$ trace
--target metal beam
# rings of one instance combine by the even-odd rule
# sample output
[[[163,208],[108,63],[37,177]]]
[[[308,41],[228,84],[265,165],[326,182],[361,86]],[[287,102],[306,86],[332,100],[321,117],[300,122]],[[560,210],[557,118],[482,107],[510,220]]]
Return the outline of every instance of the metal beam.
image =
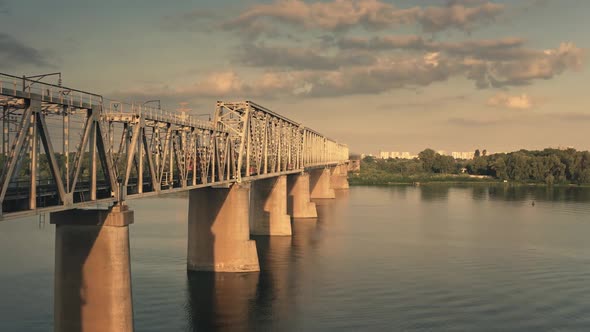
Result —
[[[55,156],[55,154],[49,134],[45,118],[41,113],[37,113],[37,122],[39,134],[42,143],[48,160],[51,173],[56,185],[60,199],[62,203],[66,203],[66,191],[63,184],[62,178],[62,174]]]
[[[32,106],[31,104],[35,102],[30,101],[29,105],[23,115],[20,129],[17,135],[17,142],[11,150],[8,160],[8,167],[5,167],[1,178],[0,179],[1,186],[0,195],[0,204],[4,203],[4,198],[17,163],[19,162],[18,157],[20,155],[23,144],[26,138],[28,138],[27,133],[31,122]]]
[[[71,185],[69,194],[73,194],[75,192],[76,186],[81,169],[83,158],[84,152],[89,139],[90,133],[94,120],[91,112],[89,109],[87,118],[84,127],[83,133],[82,140],[79,145],[76,153],[74,163],[73,174],[70,178],[70,183]]]
[[[147,108],[143,105],[116,103],[105,109],[101,96],[39,82],[30,87],[22,84],[29,82],[21,77],[4,76],[0,72],[0,105],[2,109],[2,151],[6,159],[0,175],[0,202],[8,201],[3,207],[2,215],[22,215],[25,208],[33,212],[66,209],[83,205],[89,202],[122,202],[128,193],[120,190],[134,183],[138,185],[137,190],[129,190],[131,198],[188,190],[205,186],[222,186],[235,182],[259,179],[300,172],[307,169],[320,168],[345,162],[348,156],[348,148],[294,121],[250,101],[236,102],[217,102],[214,122],[197,120],[187,115]],[[41,144],[44,148],[55,187],[37,183],[40,175],[36,170],[40,155],[37,148]],[[69,155],[70,125],[75,127],[79,112],[87,112],[72,162]],[[23,165],[30,174],[28,196],[12,187],[11,181]],[[62,135],[53,138],[48,126],[50,116],[61,116]],[[87,149],[89,153],[90,179],[81,176]],[[53,148],[62,139],[65,164],[61,163]],[[40,208],[35,205],[42,197],[55,197],[59,199],[42,200],[53,206]],[[11,133],[12,118],[20,118],[20,126],[15,134]],[[118,152],[113,145],[114,136],[122,133]],[[172,187],[161,189],[165,173],[168,177],[167,182]],[[111,188],[111,198],[98,197]],[[104,174],[104,180],[98,177],[99,161]],[[81,195],[84,202],[74,202],[74,195]],[[152,186],[143,186],[148,173]],[[181,183],[174,188],[175,174]],[[125,154],[124,166],[117,165]],[[90,188],[90,197],[83,196]],[[30,151],[30,162],[25,156]],[[143,171],[147,162],[148,172]],[[132,170],[137,169],[137,178]],[[14,84],[5,85],[12,80]]]

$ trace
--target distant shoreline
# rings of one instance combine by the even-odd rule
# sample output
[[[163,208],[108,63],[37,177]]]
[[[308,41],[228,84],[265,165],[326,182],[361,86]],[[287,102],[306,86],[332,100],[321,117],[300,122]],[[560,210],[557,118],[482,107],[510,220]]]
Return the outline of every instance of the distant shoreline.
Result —
[[[419,153],[418,157],[411,160],[398,158],[380,159],[370,156],[361,159],[359,172],[350,175],[350,184],[357,185],[426,184],[439,183],[506,183],[510,185],[527,186],[541,186],[586,187],[590,186],[590,151],[578,151],[572,148],[564,149],[556,149],[548,148],[543,150],[530,151],[526,150],[488,155],[486,151],[475,150],[473,159],[465,160],[459,160],[447,155],[442,155],[431,149],[426,149]]]
[[[350,184],[369,185],[407,184],[444,183],[503,183],[500,180],[489,177],[484,177],[464,175],[454,175],[450,174],[442,175],[427,175],[403,176],[388,174],[384,174],[380,176],[369,176],[362,174],[351,174],[349,177]]]
[[[460,180],[452,177],[444,178],[440,178],[435,180],[429,179],[424,179],[420,181],[414,180],[405,180],[385,182],[377,181],[364,181],[350,177],[349,178],[350,186],[411,186],[434,185],[448,184],[459,185],[470,185],[477,184],[496,185],[519,186],[544,187],[570,187],[589,188],[590,184],[577,184],[571,183],[549,184],[542,182],[526,182],[510,181],[506,182],[495,179],[483,179],[471,178]]]

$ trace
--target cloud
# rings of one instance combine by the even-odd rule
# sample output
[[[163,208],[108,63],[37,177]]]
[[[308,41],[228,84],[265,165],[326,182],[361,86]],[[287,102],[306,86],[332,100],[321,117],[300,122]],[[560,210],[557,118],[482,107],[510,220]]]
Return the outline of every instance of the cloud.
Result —
[[[479,84],[485,86],[501,87],[508,85],[529,85],[531,80],[540,79],[550,79],[557,75],[561,74],[567,70],[581,70],[586,63],[587,51],[578,47],[572,43],[561,43],[558,48],[541,51],[528,51],[526,56],[515,57],[514,61],[505,61],[482,63],[473,62],[473,68],[479,68],[486,67],[486,72],[484,73],[474,73]]]
[[[263,46],[255,46],[238,60],[242,63],[263,68],[264,72],[257,77],[245,79],[235,71],[228,71],[213,73],[201,78],[188,88],[174,88],[170,91],[161,88],[161,93],[198,97],[229,96],[240,96],[249,98],[262,96],[275,98],[284,97],[333,97],[337,96],[381,94],[395,89],[424,87],[453,78],[461,77],[475,82],[476,86],[480,88],[516,86],[527,85],[538,79],[549,79],[568,70],[578,70],[584,63],[584,51],[571,44],[562,44],[558,49],[539,51],[529,50],[525,56],[516,56],[511,60],[500,60],[494,61],[471,56],[459,56],[442,51],[436,52],[422,52],[418,54],[380,54],[364,59],[361,55],[355,57],[336,54],[328,56],[314,50],[282,48],[270,48]],[[532,107],[532,102],[528,96],[512,97],[500,94],[490,99],[489,106],[523,109]],[[497,43],[485,41],[471,43],[483,48],[489,48]]]
[[[311,86],[308,96],[320,97],[362,94],[379,94],[393,89],[422,86],[426,86],[436,82],[446,81],[456,70],[453,63],[448,62],[435,53],[431,53],[420,57],[382,57],[377,59],[375,63],[367,66],[344,68],[342,70],[323,73],[316,73],[309,82]]]
[[[478,88],[516,86],[529,85],[533,80],[542,79],[549,79],[568,70],[577,71],[584,67],[587,57],[587,51],[571,43],[561,43],[556,49],[538,50],[525,48],[525,39],[511,37],[507,38],[486,40],[474,40],[450,43],[426,40],[420,36],[409,35],[411,36],[394,36],[367,38],[343,38],[335,42],[339,49],[372,52],[379,51],[408,50],[416,52],[424,52],[439,53],[458,63],[464,72],[467,78],[474,81]]]
[[[452,103],[459,102],[463,103],[470,98],[470,95],[464,94],[456,95],[433,98],[427,99],[420,95],[419,100],[415,101],[405,102],[393,102],[379,105],[377,108],[382,110],[393,111],[405,111],[408,109],[415,109],[434,110],[439,110],[441,105],[447,105]]]
[[[157,85],[145,86],[123,91],[117,91],[112,94],[116,97],[124,99],[141,100],[156,98],[167,100],[192,100],[202,98],[233,99],[246,99],[260,97],[270,99],[285,96],[296,96],[309,93],[310,87],[306,79],[312,75],[304,72],[268,72],[253,80],[245,80],[234,71],[213,72],[195,80],[194,84],[176,86],[170,85]]]
[[[493,126],[499,124],[503,122],[501,119],[485,119],[465,118],[453,117],[448,120],[448,123],[453,125],[467,127],[478,127]]]
[[[6,15],[10,14],[10,9],[4,0],[0,0],[0,15]]]
[[[234,57],[236,62],[249,66],[257,67],[276,68],[304,69],[319,70],[331,70],[340,68],[344,66],[352,66],[367,65],[374,62],[374,57],[365,53],[338,53],[334,55],[323,54],[321,49],[296,47],[270,47],[263,44],[248,44],[242,46],[240,50]]]
[[[423,86],[448,79],[456,69],[436,54],[428,54],[421,58],[410,57],[400,58],[382,58],[376,59],[375,63],[368,65],[347,67],[334,70],[286,70],[268,71],[256,78],[247,80],[241,77],[234,71],[227,71],[212,73],[199,79],[192,85],[177,87],[168,86],[152,87],[143,87],[138,90],[124,92],[120,94],[129,95],[135,95],[143,93],[147,96],[182,97],[260,97],[271,98],[300,96],[323,97],[362,94],[377,94],[396,88]]]
[[[458,1],[448,3],[450,4],[446,7],[429,7],[424,9],[418,19],[419,22],[425,32],[437,32],[452,28],[467,31],[472,30],[478,24],[487,23],[491,22],[504,11],[504,5],[490,2],[486,2],[473,7],[467,7],[465,4]]]
[[[322,29],[332,31],[344,30],[357,25],[361,25],[371,28],[377,28],[390,24],[411,23],[404,18],[419,10],[418,7],[398,12],[392,5],[375,0],[334,0],[330,2],[319,2],[309,3],[299,0],[279,0],[269,4],[255,5],[242,12],[237,18],[227,21],[222,25],[228,30],[232,30],[248,28],[253,24],[262,20],[269,20],[275,23],[292,25],[310,29]]]
[[[487,104],[488,106],[502,108],[521,110],[527,110],[533,108],[535,105],[532,99],[527,94],[523,94],[515,96],[512,96],[505,93],[498,93],[488,99]]]
[[[38,50],[32,47],[26,45],[9,35],[0,32],[0,64],[6,67],[21,65],[32,65],[40,67],[46,66],[50,66],[49,62],[43,54]]]
[[[431,42],[424,40],[421,36],[413,35],[407,35],[405,36],[394,36],[367,38],[356,37],[342,38],[337,41],[337,45],[340,49],[349,50],[356,50],[377,51],[401,49],[418,50],[430,50],[435,48]]]
[[[212,10],[204,9],[198,9],[185,12],[179,14],[163,16],[161,22],[163,28],[169,30],[178,30],[182,29],[192,31],[210,31],[215,21],[221,19],[220,13]]]
[[[123,96],[128,97],[132,96],[132,99],[137,99],[142,100],[147,98],[156,97],[164,99],[188,99],[198,97],[217,97],[228,96],[241,93],[245,87],[244,81],[233,71],[225,71],[221,72],[213,72],[198,80],[194,84],[176,86],[164,84],[148,85],[128,90],[115,92],[114,95],[118,97]]]
[[[450,29],[470,31],[479,25],[491,22],[504,12],[505,6],[497,3],[480,1],[449,1],[446,6],[439,6],[399,8],[389,3],[378,0],[341,0],[306,2],[302,0],[276,0],[272,3],[253,5],[244,10],[234,18],[223,21],[219,26],[224,30],[250,34],[272,32],[271,22],[274,26],[282,26],[286,25],[297,28],[323,30],[332,32],[348,30],[359,26],[372,31],[386,29],[406,25],[418,25],[425,32],[438,32]],[[179,15],[175,22],[178,26],[194,27],[195,22],[212,22],[211,15],[207,15],[200,11]]]
[[[584,112],[568,112],[566,113],[552,113],[547,115],[554,119],[558,119],[563,121],[574,122],[586,122],[590,121],[590,113]]]
[[[525,43],[525,39],[512,37],[497,39],[472,40],[460,42],[441,42],[425,39],[421,36],[415,35],[394,35],[390,36],[376,37],[371,38],[349,37],[342,38],[334,43],[339,49],[348,50],[383,51],[392,50],[407,50],[437,52],[445,52],[452,55],[461,56],[477,56],[478,58],[495,59],[503,59],[513,57],[519,55],[527,55],[528,50],[520,49]]]
[[[338,40],[324,39],[322,47],[299,47],[269,46],[265,43],[244,44],[234,55],[234,62],[249,66],[269,69],[290,70],[339,71],[339,73],[329,72],[327,76],[348,76],[347,72],[353,72],[361,78],[389,73],[394,74],[393,78],[402,80],[397,85],[402,87],[410,85],[421,77],[431,75],[448,77],[461,76],[473,81],[478,88],[496,88],[528,85],[539,79],[549,79],[568,70],[575,71],[580,70],[585,65],[587,52],[572,43],[563,43],[555,49],[539,50],[525,48],[525,39],[512,37],[486,40],[471,40],[460,42],[439,42],[425,39],[420,36],[410,35],[408,36],[392,36],[369,38],[342,38]],[[406,66],[411,63],[437,64],[442,61],[443,66],[423,66],[417,69],[419,76],[400,77],[399,70],[386,70],[384,64],[388,62],[393,65]],[[396,49],[410,51],[409,53],[387,53]],[[391,84],[384,84],[385,90],[391,88]],[[431,82],[431,80],[422,80],[419,82]],[[353,81],[359,79],[350,77]],[[335,50],[330,46],[336,46]]]
[[[160,92],[174,96],[211,97],[221,95],[255,97],[324,97],[379,94],[402,88],[414,89],[457,78],[468,79],[479,89],[524,86],[538,80],[551,79],[566,72],[580,70],[586,63],[586,51],[571,43],[564,43],[553,49],[546,50],[529,48],[525,39],[516,37],[454,41],[439,41],[432,35],[386,35],[386,30],[404,25],[418,26],[425,32],[437,32],[450,29],[467,31],[494,20],[506,10],[504,5],[484,0],[448,0],[445,5],[400,8],[381,0],[328,0],[324,1],[274,0],[268,3],[251,5],[233,17],[220,9],[216,10],[188,12],[168,19],[190,29],[195,23],[224,31],[241,34],[239,44],[231,48],[232,69],[196,78],[190,87],[160,87]],[[373,33],[381,31],[376,37],[353,37],[363,29]]]

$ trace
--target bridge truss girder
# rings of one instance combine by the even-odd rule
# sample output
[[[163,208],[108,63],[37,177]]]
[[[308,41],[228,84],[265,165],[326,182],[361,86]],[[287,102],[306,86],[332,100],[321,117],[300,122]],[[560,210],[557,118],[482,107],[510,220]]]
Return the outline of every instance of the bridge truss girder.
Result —
[[[247,181],[344,163],[348,160],[348,148],[302,125],[250,101],[234,102],[218,101],[213,121],[200,121],[184,114],[173,113],[140,105],[115,102],[106,103],[101,96],[77,90],[37,82],[33,85],[24,78],[0,74],[0,102],[2,129],[2,145],[0,179],[0,219],[68,209],[91,204],[121,202],[127,199],[210,186],[223,186],[234,182]]]

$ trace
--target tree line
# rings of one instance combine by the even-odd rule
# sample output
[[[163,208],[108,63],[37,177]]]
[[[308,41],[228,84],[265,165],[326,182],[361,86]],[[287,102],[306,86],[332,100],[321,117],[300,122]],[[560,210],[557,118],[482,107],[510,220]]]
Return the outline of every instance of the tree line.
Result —
[[[486,150],[481,151],[475,150],[475,157],[471,160],[457,160],[450,156],[442,155],[431,149],[426,149],[420,152],[416,158],[410,160],[402,159],[376,159],[372,157],[364,157],[361,173],[364,167],[367,172],[375,174],[392,174],[404,177],[438,174],[445,175],[462,174],[487,176],[494,179],[524,182],[541,182],[549,184],[590,184],[590,151],[578,151],[572,148],[563,150],[548,148],[540,151],[521,150],[508,153],[498,153],[488,155]]]

